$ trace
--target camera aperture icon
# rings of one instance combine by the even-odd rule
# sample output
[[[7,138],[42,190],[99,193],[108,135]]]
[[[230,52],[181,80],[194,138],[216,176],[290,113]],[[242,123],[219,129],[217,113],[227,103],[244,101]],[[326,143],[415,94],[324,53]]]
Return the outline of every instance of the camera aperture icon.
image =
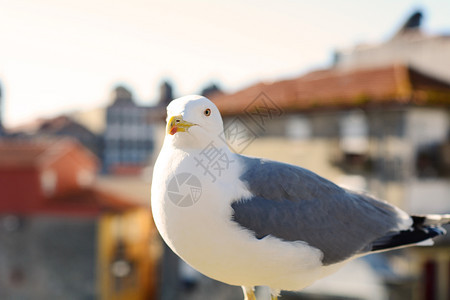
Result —
[[[190,173],[185,172],[176,175],[170,180],[167,188],[169,199],[176,205],[180,207],[188,207],[193,205],[200,199],[202,192],[202,188],[200,180],[194,175]]]

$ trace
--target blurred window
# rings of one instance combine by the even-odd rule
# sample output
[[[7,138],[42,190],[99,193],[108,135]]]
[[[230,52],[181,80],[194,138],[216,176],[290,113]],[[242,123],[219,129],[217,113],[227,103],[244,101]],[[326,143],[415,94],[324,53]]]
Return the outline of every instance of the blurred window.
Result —
[[[362,155],[367,153],[369,144],[368,139],[368,125],[367,120],[365,114],[361,111],[351,111],[342,116],[340,120],[340,147],[342,151],[346,154],[357,155]]]
[[[305,140],[310,138],[311,134],[311,126],[309,121],[306,117],[295,115],[297,116],[292,116],[287,119],[286,124],[286,136],[291,139],[298,140]]]
[[[450,141],[445,142],[440,144],[434,144],[424,145],[419,147],[416,153],[415,168],[417,177],[422,178],[427,178],[450,177]]]
[[[347,172],[354,173],[360,173],[367,170],[370,166],[370,163],[368,155],[369,149],[369,132],[368,123],[365,113],[356,109],[355,111],[350,111],[342,115],[339,121],[339,144],[340,154],[337,163],[343,169]]]
[[[41,186],[44,193],[44,194],[48,197],[53,195],[56,189],[57,181],[57,174],[54,170],[48,169],[41,173],[40,180],[41,178]]]

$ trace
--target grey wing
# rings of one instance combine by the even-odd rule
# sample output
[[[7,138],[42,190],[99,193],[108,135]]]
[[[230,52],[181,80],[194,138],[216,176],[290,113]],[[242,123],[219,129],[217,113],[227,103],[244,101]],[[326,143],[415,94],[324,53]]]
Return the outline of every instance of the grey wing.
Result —
[[[355,254],[371,250],[373,242],[392,232],[399,231],[404,219],[399,210],[388,204],[374,199],[368,196],[351,192],[343,189],[310,171],[296,166],[255,158],[240,156],[245,169],[240,178],[247,186],[254,197],[238,200],[232,203],[233,213],[233,220],[245,228],[252,231],[259,240],[269,235],[288,241],[303,241],[323,252],[323,261],[325,265],[335,263],[350,257]]]

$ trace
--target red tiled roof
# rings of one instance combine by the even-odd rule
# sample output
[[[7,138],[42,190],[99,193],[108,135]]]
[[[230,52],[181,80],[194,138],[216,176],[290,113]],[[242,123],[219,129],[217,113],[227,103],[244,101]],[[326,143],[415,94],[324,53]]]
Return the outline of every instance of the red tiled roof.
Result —
[[[35,213],[55,213],[65,215],[86,215],[95,216],[103,212],[120,212],[139,207],[139,206],[126,198],[99,188],[94,185],[84,186],[77,182],[77,170],[85,169],[94,171],[97,160],[93,154],[73,140],[64,138],[59,139],[10,140],[6,139],[0,140],[0,168],[2,172],[0,180],[4,189],[14,191],[8,194],[10,204],[0,207],[5,212],[10,212],[30,214]],[[32,169],[44,168],[60,158],[63,164],[52,165],[59,179],[52,196],[48,195],[41,195],[41,190],[38,173]],[[11,171],[14,171],[15,177],[11,177]],[[20,193],[21,189],[28,193]],[[84,154],[80,157],[74,154]]]
[[[78,147],[94,160],[97,161],[94,155],[83,147],[79,146],[78,142],[69,138],[63,138],[59,139],[10,139],[6,139],[0,140],[0,166],[36,166],[49,161],[53,160],[63,154],[71,148]]]
[[[278,106],[286,111],[295,111],[312,109],[322,107],[362,106],[369,104],[398,103],[402,104],[409,103],[421,104],[426,103],[437,103],[450,104],[450,84],[428,76],[410,67],[402,65],[393,65],[385,67],[348,71],[336,69],[329,69],[312,72],[298,78],[280,81],[269,84],[259,83],[233,94],[217,95],[212,95],[211,99],[218,107],[223,115],[242,114],[261,93],[265,93]]]
[[[35,163],[46,150],[46,148],[41,145],[35,144],[26,146],[19,143],[0,142],[0,165],[31,165]]]

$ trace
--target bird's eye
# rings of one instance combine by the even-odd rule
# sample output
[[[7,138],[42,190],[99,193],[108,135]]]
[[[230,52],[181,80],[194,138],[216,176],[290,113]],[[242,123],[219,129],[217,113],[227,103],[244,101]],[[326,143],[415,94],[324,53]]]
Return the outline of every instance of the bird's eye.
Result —
[[[211,112],[211,111],[209,108],[205,110],[204,113],[205,116],[210,116]]]

